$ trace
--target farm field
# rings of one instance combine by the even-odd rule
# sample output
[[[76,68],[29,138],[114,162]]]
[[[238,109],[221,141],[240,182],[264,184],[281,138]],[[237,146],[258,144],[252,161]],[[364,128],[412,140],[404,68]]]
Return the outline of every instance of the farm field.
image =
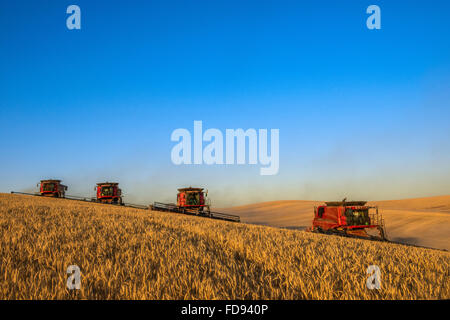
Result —
[[[427,299],[450,299],[450,284],[448,274],[450,266],[450,252],[387,243],[322,235],[270,227],[220,221],[171,213],[157,212],[77,201],[5,194],[0,194],[0,299]],[[378,265],[381,271],[381,290],[366,289],[366,268],[371,265]],[[66,289],[67,276],[66,270],[69,265],[78,265],[81,271],[81,290]]]
[[[386,223],[387,236],[391,240],[408,244],[412,244],[435,248],[450,250],[450,195],[433,197],[398,200],[368,202],[369,205],[378,205]],[[224,209],[222,211],[240,215],[243,222],[279,227],[288,227],[302,229],[310,226],[313,218],[313,207],[322,204],[324,201],[271,201]]]

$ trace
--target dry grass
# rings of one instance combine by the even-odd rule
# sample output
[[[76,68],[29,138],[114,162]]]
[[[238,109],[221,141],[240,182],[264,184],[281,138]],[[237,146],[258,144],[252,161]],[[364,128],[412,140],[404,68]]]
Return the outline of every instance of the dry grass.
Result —
[[[92,204],[66,200],[0,194],[0,299],[66,299],[73,298],[96,299],[425,299],[450,298],[449,280],[444,281],[444,274],[449,271],[450,254],[441,251],[278,229],[267,227],[238,224],[167,213],[145,211],[98,204]],[[373,263],[381,268],[381,290],[367,290],[365,269]],[[77,264],[81,270],[81,291],[66,290],[67,266]]]

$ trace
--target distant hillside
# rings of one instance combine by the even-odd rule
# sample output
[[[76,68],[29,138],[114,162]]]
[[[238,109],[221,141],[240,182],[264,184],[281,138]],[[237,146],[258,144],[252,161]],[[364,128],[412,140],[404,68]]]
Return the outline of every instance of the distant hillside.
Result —
[[[415,244],[437,248],[450,250],[450,196],[433,197],[384,201],[368,202],[370,204],[379,206],[386,222],[386,226],[388,237],[393,240],[411,244]],[[300,201],[277,201],[260,203],[224,209],[223,211],[240,215],[243,222],[253,223],[272,226],[291,227],[297,227],[301,229],[311,225],[314,206],[324,203],[321,201]]]
[[[450,253],[434,250],[387,243],[315,234],[290,230],[221,221],[179,214],[148,211],[94,203],[28,196],[0,194],[0,299],[427,299],[450,299],[450,283],[444,278],[450,266]],[[68,265],[77,265],[81,271],[81,289],[74,291],[66,290]],[[371,265],[378,265],[381,272],[381,290],[370,290],[366,288],[367,268]]]

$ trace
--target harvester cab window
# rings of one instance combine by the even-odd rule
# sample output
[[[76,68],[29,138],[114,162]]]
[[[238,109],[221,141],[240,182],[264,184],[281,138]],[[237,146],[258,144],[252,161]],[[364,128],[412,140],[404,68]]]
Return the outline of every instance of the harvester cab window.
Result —
[[[102,187],[101,194],[103,196],[113,196],[113,187],[107,186],[109,187]]]
[[[187,205],[198,205],[200,204],[199,193],[189,193],[188,192],[186,201]]]
[[[54,183],[46,183],[44,184],[43,185],[43,190],[46,191],[54,191],[55,187]]]
[[[356,209],[354,210],[350,208],[346,208],[345,215],[347,219],[347,225],[368,225],[370,224],[370,220],[368,212],[368,209]]]
[[[325,209],[324,207],[319,207],[318,210],[318,217],[322,218],[324,213]]]

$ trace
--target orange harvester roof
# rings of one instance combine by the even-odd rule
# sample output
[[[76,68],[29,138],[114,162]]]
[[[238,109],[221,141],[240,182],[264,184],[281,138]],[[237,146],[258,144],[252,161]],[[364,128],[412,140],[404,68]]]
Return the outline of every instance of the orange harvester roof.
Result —
[[[203,188],[194,188],[191,187],[187,188],[181,188],[177,190],[180,192],[199,192],[203,191]]]

